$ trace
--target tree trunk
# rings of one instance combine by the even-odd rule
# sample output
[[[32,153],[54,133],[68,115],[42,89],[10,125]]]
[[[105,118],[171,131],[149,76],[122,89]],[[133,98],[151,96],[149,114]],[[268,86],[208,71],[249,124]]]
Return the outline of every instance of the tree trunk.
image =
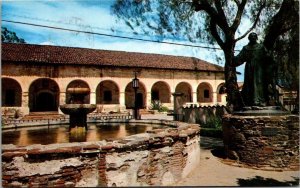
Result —
[[[241,95],[238,88],[236,73],[236,69],[233,65],[234,51],[234,44],[230,44],[232,45],[225,45],[227,46],[225,50],[224,48],[225,62],[225,82],[227,93],[227,105],[228,109],[232,112],[233,111],[241,110],[241,109],[244,105]]]

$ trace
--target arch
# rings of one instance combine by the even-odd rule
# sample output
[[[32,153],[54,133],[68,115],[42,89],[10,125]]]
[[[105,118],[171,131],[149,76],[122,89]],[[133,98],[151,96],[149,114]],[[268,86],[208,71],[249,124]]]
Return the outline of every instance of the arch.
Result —
[[[72,101],[72,96],[69,91],[68,93],[68,88],[85,88],[89,90],[89,93],[83,97],[80,101],[80,103],[85,104],[89,104],[90,102],[90,88],[88,84],[86,84],[88,83],[82,80],[78,79],[76,80],[74,80],[69,83],[66,90],[66,104],[70,104]]]
[[[29,108],[30,112],[34,112],[53,111],[58,111],[59,101],[59,96],[60,92],[58,84],[53,80],[48,78],[41,78],[34,81],[30,84],[29,91]]]
[[[165,82],[161,81],[157,81],[152,87],[151,92],[151,101],[157,100],[161,102],[162,103],[170,103],[171,101],[171,94],[169,85]]]
[[[22,91],[21,86],[15,79],[9,78],[2,78],[2,89],[1,93],[2,97],[1,96],[2,102],[2,106],[5,107],[20,107],[22,104]]]
[[[185,82],[181,82],[176,86],[175,91],[177,93],[183,93],[182,100],[182,104],[189,102],[192,102],[192,89],[191,85]]]
[[[125,89],[125,104],[126,108],[134,108],[135,97],[134,94],[134,90],[132,86],[132,82],[131,82],[129,83],[128,83]],[[146,108],[146,90],[144,84],[141,82],[139,82],[139,88],[137,90],[137,103],[139,108]]]
[[[226,94],[226,92],[225,83],[222,83],[218,85],[217,90],[217,102],[222,102],[222,96]]]
[[[96,104],[119,104],[119,98],[120,94],[118,85],[113,81],[109,80],[107,80],[99,83],[96,89]]]
[[[201,83],[200,83],[197,88],[197,102],[203,103],[212,102],[213,102],[213,92],[212,87],[209,83],[205,82]]]

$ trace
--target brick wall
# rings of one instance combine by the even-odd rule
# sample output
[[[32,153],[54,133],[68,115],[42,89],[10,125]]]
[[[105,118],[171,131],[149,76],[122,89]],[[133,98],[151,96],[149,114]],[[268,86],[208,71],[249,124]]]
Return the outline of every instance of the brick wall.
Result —
[[[278,116],[249,116],[225,115],[223,118],[223,134],[225,150],[228,157],[232,159],[238,160],[243,163],[255,167],[269,169],[299,169],[299,117],[294,115]]]
[[[200,157],[199,138],[199,126],[194,124],[188,124],[180,122],[164,121],[159,121],[163,124],[173,126],[165,129],[156,129],[146,133],[129,136],[121,140],[113,141],[106,141],[73,143],[42,145],[35,145],[23,147],[19,147],[12,145],[2,145],[2,183],[4,187],[19,186],[63,187],[112,186],[170,185],[184,177],[194,168],[199,161]]]

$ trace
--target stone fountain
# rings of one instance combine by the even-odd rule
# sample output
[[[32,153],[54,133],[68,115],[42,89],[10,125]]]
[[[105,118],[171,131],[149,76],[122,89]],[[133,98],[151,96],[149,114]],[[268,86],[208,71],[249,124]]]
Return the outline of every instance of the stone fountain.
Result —
[[[90,92],[89,88],[68,88],[67,91],[71,96],[70,99],[70,104],[68,104],[60,105],[60,108],[63,113],[69,115],[69,124],[70,138],[74,139],[79,141],[84,138],[86,134],[86,130],[88,129],[87,124],[87,114],[91,113],[92,112],[96,109],[96,105],[94,104],[84,104],[84,99],[89,93]]]

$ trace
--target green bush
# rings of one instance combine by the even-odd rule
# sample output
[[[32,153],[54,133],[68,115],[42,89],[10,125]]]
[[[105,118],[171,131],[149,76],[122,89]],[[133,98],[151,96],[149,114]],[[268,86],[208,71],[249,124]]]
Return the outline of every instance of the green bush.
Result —
[[[221,129],[222,127],[222,121],[220,117],[214,116],[210,116],[206,122],[207,123],[203,123],[202,122],[201,127],[210,128]]]
[[[165,106],[161,106],[160,110],[158,111],[161,112],[168,112],[169,110],[169,108]]]
[[[167,112],[169,110],[168,107],[162,105],[160,101],[156,100],[155,100],[151,102],[150,110],[157,110],[159,112]]]

